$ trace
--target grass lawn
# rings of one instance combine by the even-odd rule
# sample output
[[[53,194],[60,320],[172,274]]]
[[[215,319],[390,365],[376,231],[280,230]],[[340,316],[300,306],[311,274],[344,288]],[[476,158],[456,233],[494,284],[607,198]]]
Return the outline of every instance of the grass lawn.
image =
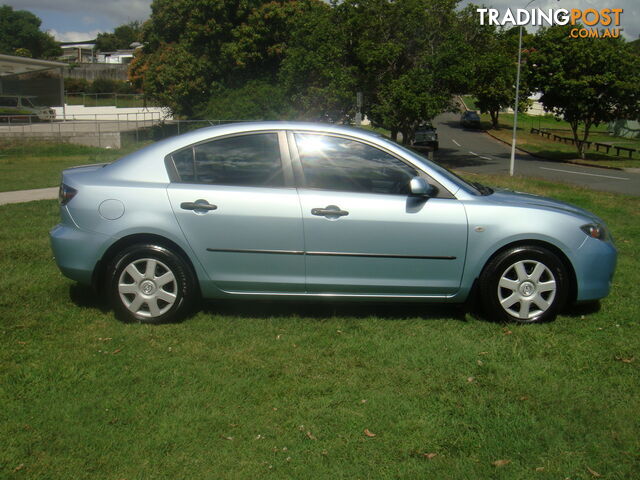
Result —
[[[560,161],[574,160],[579,158],[576,149],[573,145],[557,142],[539,135],[530,133],[531,128],[544,129],[554,134],[564,137],[572,138],[572,132],[567,123],[558,121],[551,116],[534,116],[519,114],[518,119],[518,147],[535,155],[542,157]],[[636,152],[632,159],[627,158],[625,152],[620,152],[625,156],[617,157],[613,148],[607,155],[601,148],[599,153],[594,148],[586,150],[587,159],[578,160],[582,163],[598,166],[606,166],[620,168],[640,168],[640,154]],[[607,132],[607,125],[602,125],[592,128],[588,141],[610,144],[640,150],[640,139],[634,139],[610,136]],[[486,114],[481,115],[484,129],[489,130],[491,134],[511,144],[513,123],[513,115],[501,113],[499,117],[500,129],[491,129],[490,115]]]
[[[477,104],[477,98],[473,96],[469,95],[466,95],[462,96],[462,99],[468,110],[476,110],[478,109]]]
[[[621,255],[612,293],[596,312],[577,308],[550,324],[526,326],[490,324],[452,307],[308,304],[230,303],[210,305],[182,324],[154,326],[120,323],[88,292],[63,277],[55,267],[46,233],[58,220],[56,201],[0,206],[0,296],[2,347],[0,351],[0,477],[37,479],[254,478],[592,479],[636,479],[640,468],[640,325],[638,301],[640,294],[640,199],[538,181],[476,176],[479,181],[550,195],[585,206],[608,220]]]
[[[111,162],[131,151],[138,149],[141,145],[117,150],[54,142],[11,142],[3,141],[0,145],[0,192],[27,189],[53,187],[59,184],[62,170],[74,166],[95,163]]]

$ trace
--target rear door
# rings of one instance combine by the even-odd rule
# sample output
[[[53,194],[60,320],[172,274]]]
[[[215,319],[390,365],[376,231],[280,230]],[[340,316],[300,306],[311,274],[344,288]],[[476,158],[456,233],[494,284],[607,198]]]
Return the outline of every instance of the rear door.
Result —
[[[170,184],[168,192],[173,210],[185,236],[202,264],[217,287],[229,292],[303,292],[305,277],[303,236],[300,206],[296,190],[292,184],[292,177],[284,133],[270,131],[244,134],[213,139],[176,152],[166,160],[175,166],[177,181]]]

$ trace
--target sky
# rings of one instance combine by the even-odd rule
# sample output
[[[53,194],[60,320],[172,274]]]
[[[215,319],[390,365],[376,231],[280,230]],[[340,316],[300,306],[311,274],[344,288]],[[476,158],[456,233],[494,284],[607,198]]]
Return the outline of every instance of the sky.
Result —
[[[0,0],[0,3],[10,5],[19,10],[29,10],[43,20],[42,29],[50,32],[58,41],[80,41],[92,39],[100,32],[109,32],[118,26],[136,20],[144,21],[149,17],[151,0]],[[634,40],[640,37],[640,2],[636,0],[537,0],[529,8],[536,7],[544,9],[550,8],[583,9],[622,8],[624,12],[621,17],[622,33],[627,40]],[[502,12],[508,7],[514,9],[526,5],[526,0],[515,3],[509,0],[475,0],[476,4],[484,3],[487,7],[499,8]],[[461,6],[471,2],[462,0]]]

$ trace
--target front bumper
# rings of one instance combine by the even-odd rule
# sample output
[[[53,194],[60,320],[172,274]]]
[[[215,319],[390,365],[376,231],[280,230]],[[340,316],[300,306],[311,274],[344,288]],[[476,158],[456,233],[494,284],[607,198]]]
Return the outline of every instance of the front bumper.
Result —
[[[110,240],[108,236],[93,232],[89,232],[63,224],[57,224],[49,233],[52,248],[57,265],[65,276],[82,284],[90,285],[94,269]]]
[[[605,297],[609,294],[617,262],[617,251],[615,247],[611,242],[607,242],[588,237],[578,250],[578,258],[574,265],[575,269],[577,284],[577,301],[588,301],[600,299]]]

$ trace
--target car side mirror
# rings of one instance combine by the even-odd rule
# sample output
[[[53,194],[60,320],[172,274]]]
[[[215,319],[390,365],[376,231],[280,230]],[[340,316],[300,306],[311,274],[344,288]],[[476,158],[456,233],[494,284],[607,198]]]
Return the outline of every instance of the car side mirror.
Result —
[[[427,182],[424,178],[420,177],[415,177],[410,180],[409,188],[411,196],[418,196],[429,197],[434,196],[437,192],[435,187]]]

